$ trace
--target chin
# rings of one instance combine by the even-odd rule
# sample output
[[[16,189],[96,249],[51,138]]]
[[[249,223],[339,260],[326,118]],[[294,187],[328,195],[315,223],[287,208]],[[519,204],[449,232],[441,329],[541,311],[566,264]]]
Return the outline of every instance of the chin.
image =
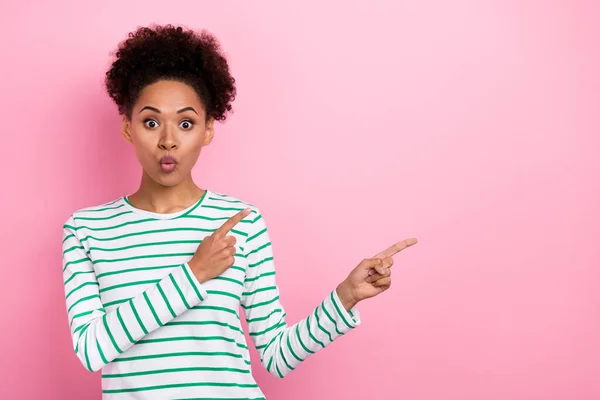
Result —
[[[170,173],[166,173],[159,171],[156,175],[151,176],[154,181],[159,184],[166,187],[173,187],[179,185],[183,180],[183,175],[177,171],[174,171]]]

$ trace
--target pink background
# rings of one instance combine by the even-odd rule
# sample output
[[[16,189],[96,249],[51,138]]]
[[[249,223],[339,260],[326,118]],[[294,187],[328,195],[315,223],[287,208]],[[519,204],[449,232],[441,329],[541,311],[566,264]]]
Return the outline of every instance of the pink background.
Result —
[[[204,152],[194,174],[200,185],[251,201],[263,210],[273,238],[283,303],[292,323],[305,316],[362,258],[370,256],[397,240],[416,236],[421,243],[397,257],[392,291],[359,305],[364,325],[310,359],[283,381],[267,375],[258,363],[253,363],[258,382],[270,399],[358,399],[471,400],[600,399],[600,119],[600,8],[595,1],[489,1],[353,2],[344,1],[182,2],[146,0],[98,2],[2,2],[0,84],[2,151],[0,337],[0,399],[100,399],[100,375],[86,372],[71,350],[60,270],[61,225],[73,210],[109,201],[136,190],[140,169],[131,148],[120,138],[118,112],[103,91],[102,82],[111,49],[140,24],[173,22],[211,30],[223,44],[239,87],[235,114],[218,129],[215,142]]]

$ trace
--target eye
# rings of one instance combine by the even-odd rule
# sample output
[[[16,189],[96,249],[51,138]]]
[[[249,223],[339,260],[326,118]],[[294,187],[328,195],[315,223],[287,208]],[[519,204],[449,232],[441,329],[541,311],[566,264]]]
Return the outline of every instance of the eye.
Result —
[[[180,127],[184,130],[188,130],[192,129],[193,125],[193,122],[189,120],[185,120],[180,123]]]
[[[143,121],[146,128],[153,129],[157,128],[159,126],[157,121],[152,119],[147,119]]]

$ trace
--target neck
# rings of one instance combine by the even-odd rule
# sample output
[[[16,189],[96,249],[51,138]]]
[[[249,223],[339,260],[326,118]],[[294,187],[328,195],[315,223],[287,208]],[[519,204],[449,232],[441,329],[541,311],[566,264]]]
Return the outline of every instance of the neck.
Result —
[[[205,191],[198,187],[194,182],[191,175],[175,186],[164,186],[158,183],[151,178],[144,171],[143,173],[139,189],[132,195],[127,198],[134,207],[144,210],[157,213],[171,213],[183,210],[191,206],[199,200]]]

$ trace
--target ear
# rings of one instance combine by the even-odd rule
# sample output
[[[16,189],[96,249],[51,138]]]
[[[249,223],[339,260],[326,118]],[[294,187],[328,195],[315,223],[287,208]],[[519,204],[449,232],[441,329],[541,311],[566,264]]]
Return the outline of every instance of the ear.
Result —
[[[212,116],[206,124],[205,134],[204,139],[203,146],[205,146],[209,145],[212,141],[214,137],[214,118],[213,119]]]
[[[122,124],[121,131],[122,135],[127,142],[131,144],[132,144],[131,129],[131,122],[125,113],[122,117]]]

